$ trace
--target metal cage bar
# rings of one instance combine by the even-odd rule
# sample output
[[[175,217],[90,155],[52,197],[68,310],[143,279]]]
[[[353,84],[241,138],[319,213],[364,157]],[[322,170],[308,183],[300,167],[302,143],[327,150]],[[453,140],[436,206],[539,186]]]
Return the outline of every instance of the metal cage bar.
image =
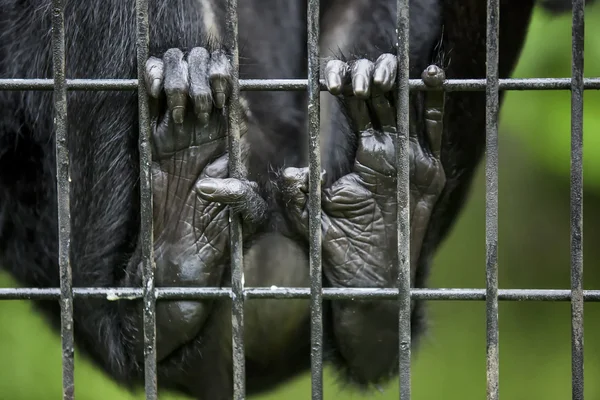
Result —
[[[144,70],[149,53],[148,8],[148,0],[136,0],[137,47],[139,122],[140,194],[141,222],[142,271],[144,350],[144,363],[145,393],[148,400],[158,400],[157,363],[156,340],[156,298],[154,274],[155,268],[153,246],[153,204],[151,184],[151,156],[150,127],[148,97],[143,82]]]
[[[308,38],[307,43],[308,65],[308,105],[309,195],[308,203],[309,215],[309,264],[311,284],[310,288],[311,332],[311,395],[313,400],[319,400],[323,398],[323,329],[322,296],[321,203],[321,167],[320,144],[320,76],[319,37],[320,0],[308,0],[307,25]]]
[[[572,78],[524,78],[514,79],[499,79],[499,90],[571,90]],[[112,91],[120,91],[137,90],[139,86],[137,79],[66,79],[67,90]],[[308,79],[239,79],[240,91],[307,91]],[[54,90],[53,79],[14,79],[0,79],[0,90]],[[443,90],[447,92],[462,91],[486,91],[486,79],[449,79],[444,82]],[[421,91],[438,90],[426,86],[421,79],[409,79],[409,87],[411,91]],[[584,78],[583,85],[584,90],[600,90],[600,78]],[[320,79],[320,91],[326,91],[325,82]]]
[[[486,299],[486,289],[472,288],[438,288],[434,289],[410,289],[411,299],[433,301],[482,301]],[[498,289],[498,301],[570,301],[573,293],[570,289]],[[156,298],[162,300],[192,300],[226,298],[231,298],[231,291],[227,289],[208,287],[197,288],[185,287],[161,287],[156,289]],[[322,298],[326,300],[397,300],[399,295],[398,289],[325,288],[324,288]],[[103,299],[110,301],[135,300],[143,298],[143,290],[139,288],[77,288],[73,288],[74,299],[90,298]],[[310,289],[287,287],[283,288],[253,287],[244,289],[244,298],[251,299],[310,299]],[[60,300],[60,288],[1,288],[0,293],[0,300]],[[585,302],[600,302],[600,290],[583,290],[583,298]]]
[[[486,184],[486,215],[485,219],[486,231],[486,356],[487,400],[499,400],[499,356],[498,339],[499,335],[498,316],[498,168],[498,126],[499,104],[499,73],[498,69],[499,49],[499,27],[500,9],[499,0],[487,0],[487,48],[486,63],[487,67],[486,76],[487,81],[486,94],[486,162],[485,166]]]
[[[397,0],[397,57],[398,61],[397,84],[397,130],[395,156],[397,176],[397,213],[396,217],[397,239],[398,284],[399,320],[399,357],[398,362],[399,370],[400,400],[410,400],[411,394],[411,304],[410,289],[411,273],[410,250],[410,212],[409,179],[410,175],[409,154],[409,105],[410,98],[409,87],[409,39],[410,33],[409,0]]]
[[[74,399],[74,338],[73,305],[72,270],[70,260],[71,219],[70,212],[70,166],[67,131],[67,93],[65,72],[66,68],[65,45],[65,28],[64,13],[65,7],[64,0],[53,0],[52,29],[53,87],[54,124],[56,153],[58,232],[58,257],[60,281],[61,335],[62,349],[62,387],[64,400]]]
[[[399,364],[400,400],[409,400],[411,393],[411,328],[410,324],[411,300],[453,300],[486,301],[487,363],[487,399],[499,399],[498,301],[571,301],[572,330],[572,399],[583,399],[584,390],[583,325],[584,301],[600,302],[600,290],[583,290],[583,90],[600,90],[600,78],[584,78],[584,0],[573,0],[572,39],[572,77],[567,78],[498,79],[500,0],[487,0],[487,70],[485,79],[446,80],[443,86],[444,91],[486,91],[486,289],[453,288],[410,289],[408,137],[409,133],[409,92],[431,90],[419,79],[409,79],[409,0],[397,0],[398,99],[396,152],[398,191],[398,287],[384,289],[322,288],[320,150],[319,146],[320,94],[326,87],[320,76],[319,51],[319,0],[308,0],[308,79],[239,79],[237,0],[227,0],[227,37],[229,49],[232,53],[233,89],[227,108],[228,115],[230,170],[233,177],[242,178],[238,105],[240,91],[309,91],[309,212],[311,288],[243,288],[242,225],[238,216],[231,216],[232,289],[212,288],[154,287],[150,129],[147,93],[142,80],[145,64],[149,54],[148,0],[136,0],[138,79],[66,79],[64,0],[53,0],[52,19],[53,79],[0,79],[0,90],[53,90],[57,186],[60,288],[0,288],[0,300],[30,299],[60,301],[61,309],[63,399],[74,399],[74,354],[73,299],[90,298],[105,299],[109,301],[143,299],[144,359],[145,390],[147,399],[157,399],[156,318],[156,299],[185,300],[228,298],[232,300],[233,385],[235,400],[245,399],[244,302],[246,298],[277,299],[311,299],[311,375],[313,399],[323,399],[323,328],[322,301],[347,299],[399,301]],[[571,90],[571,289],[498,289],[498,118],[500,90]],[[143,271],[143,288],[73,288],[70,258],[70,169],[67,132],[67,93],[71,90],[137,90],[139,99],[141,236]]]
[[[571,99],[571,191],[570,195],[571,209],[570,215],[571,229],[571,301],[571,315],[572,333],[571,337],[572,353],[572,400],[583,400],[584,396],[584,332],[583,319],[584,307],[583,284],[583,101],[584,89],[583,85],[584,67],[584,0],[573,0],[572,33],[572,66]]]
[[[230,240],[231,272],[232,328],[233,385],[233,400],[245,400],[246,391],[245,368],[244,323],[244,295],[243,262],[243,251],[242,228],[240,216],[230,211]],[[228,0],[226,18],[226,39],[228,48],[231,52],[232,80],[231,93],[226,110],[228,115],[229,172],[232,178],[243,179],[240,140],[240,129],[239,125],[240,117],[239,99],[240,95],[239,81],[238,16],[237,12],[238,0]]]

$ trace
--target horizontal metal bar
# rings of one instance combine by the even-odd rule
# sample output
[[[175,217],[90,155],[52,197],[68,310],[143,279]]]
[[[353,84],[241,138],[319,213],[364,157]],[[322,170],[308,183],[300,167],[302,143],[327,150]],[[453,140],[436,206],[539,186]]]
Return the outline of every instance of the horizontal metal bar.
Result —
[[[437,288],[433,289],[411,289],[411,300],[441,300],[484,301],[486,296],[486,289],[448,288]],[[504,301],[571,301],[571,289],[498,289],[498,299]],[[192,288],[162,287],[156,289],[156,299],[161,300],[190,300],[212,298],[231,298],[231,290],[220,288]],[[338,299],[366,299],[397,300],[399,293],[397,289],[323,288],[323,299],[331,300]],[[74,298],[105,298],[111,301],[141,299],[143,292],[141,288],[73,288]],[[246,299],[310,299],[310,288],[301,288],[262,287],[244,289],[244,295]],[[37,289],[33,288],[1,288],[0,293],[0,300],[60,300],[60,288]],[[600,290],[584,290],[583,294],[585,302],[600,302]]]
[[[525,79],[499,79],[499,90],[571,90],[571,78],[527,78]],[[66,79],[67,90],[112,91],[132,91],[138,89],[138,79]],[[308,79],[240,79],[240,91],[307,91]],[[53,79],[0,79],[0,90],[53,90]],[[444,91],[484,91],[486,86],[486,79],[448,79],[443,86]],[[409,89],[415,91],[423,91],[440,90],[425,86],[421,79],[409,79]],[[600,90],[600,78],[585,78],[584,83],[584,90]],[[326,91],[324,80],[320,80],[320,91]]]

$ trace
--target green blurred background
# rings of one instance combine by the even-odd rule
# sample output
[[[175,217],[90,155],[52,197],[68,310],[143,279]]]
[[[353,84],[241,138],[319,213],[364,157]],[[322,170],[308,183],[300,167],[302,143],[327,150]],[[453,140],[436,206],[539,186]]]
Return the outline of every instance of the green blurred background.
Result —
[[[501,116],[500,161],[499,281],[501,288],[570,288],[569,253],[570,92],[530,92],[509,92]],[[565,399],[571,397],[570,324],[570,304],[555,302],[500,302],[500,391],[504,399]],[[414,399],[482,399],[485,395],[485,304],[481,302],[437,302],[429,302],[431,328],[420,350],[414,356],[412,379]],[[60,399],[61,394],[60,337],[51,332],[29,303],[21,301],[4,302],[0,303],[0,353],[4,362],[0,369],[0,400]],[[485,288],[484,181],[481,167],[466,209],[435,259],[430,287]],[[585,216],[584,231],[585,289],[600,289],[600,249],[594,246],[600,234],[600,156],[600,111],[600,93],[585,91]],[[514,77],[570,77],[570,16],[552,19],[539,11],[534,19],[523,55]],[[144,394],[133,395],[119,388],[78,354],[75,373],[77,398],[84,400],[112,399],[117,400],[142,399]],[[585,397],[600,400],[600,340],[595,339],[600,332],[600,304],[585,303]],[[600,77],[600,7],[595,7],[586,12],[585,77]],[[335,375],[328,369],[325,380],[325,399],[398,399],[397,383],[366,397],[341,389],[335,382]],[[307,374],[275,393],[259,398],[264,400],[281,398],[306,399],[310,397],[310,382]],[[13,287],[14,281],[1,274],[0,286]]]

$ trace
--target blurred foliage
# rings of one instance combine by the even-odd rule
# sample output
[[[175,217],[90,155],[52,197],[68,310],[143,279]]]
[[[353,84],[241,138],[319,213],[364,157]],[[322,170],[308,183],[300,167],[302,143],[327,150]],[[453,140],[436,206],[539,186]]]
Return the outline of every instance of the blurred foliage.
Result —
[[[569,288],[569,213],[570,93],[557,92],[510,92],[503,109],[501,123],[499,255],[501,288]],[[503,398],[515,400],[571,398],[570,329],[570,307],[568,303],[550,302],[500,302],[500,389]],[[413,352],[413,399],[480,399],[485,397],[485,304],[481,302],[429,302],[431,328],[419,351]],[[4,300],[0,305],[0,350],[5,364],[0,369],[0,399],[16,400],[60,399],[61,394],[61,353],[59,337],[51,331],[29,302]],[[430,287],[485,287],[484,176],[480,170],[464,213],[436,257]],[[585,289],[600,287],[600,272],[597,266],[600,250],[594,245],[600,233],[600,204],[597,192],[600,186],[600,138],[596,133],[600,127],[599,93],[588,91],[585,95],[585,236]],[[529,38],[515,77],[570,77],[570,16],[552,19],[537,13],[532,25]],[[83,400],[113,399],[118,400],[143,399],[141,392],[135,396],[119,388],[78,353],[76,357],[76,396]],[[600,331],[600,305],[587,303],[585,309],[585,395],[587,399],[600,399],[600,382],[595,380],[600,372],[600,341],[594,338]],[[600,8],[587,11],[586,38],[586,77],[598,76],[600,72],[600,27],[593,22],[600,20]],[[305,399],[310,397],[310,380],[307,374],[261,400],[274,400],[282,397]],[[325,399],[362,399],[361,395],[340,388],[332,371],[328,370],[325,379]],[[372,394],[364,398],[397,399],[397,384],[392,384],[381,394]],[[7,277],[1,277],[0,286],[11,287],[15,284]]]
[[[503,110],[502,128],[517,133],[528,155],[533,157],[550,171],[568,179],[569,175],[570,157],[571,91],[530,91],[514,92],[508,94]],[[527,43],[524,49],[519,65],[512,76],[516,78],[563,78],[571,76],[571,17],[569,13],[559,18],[550,18],[540,13],[532,22]],[[600,29],[593,23],[600,20],[600,7],[587,7],[586,12],[584,73],[586,78],[600,77]],[[600,190],[600,135],[588,133],[585,137],[584,170],[584,179],[588,188],[596,191]],[[600,109],[600,92],[591,90],[584,93],[584,132],[596,132],[600,124],[600,113],[594,111]]]

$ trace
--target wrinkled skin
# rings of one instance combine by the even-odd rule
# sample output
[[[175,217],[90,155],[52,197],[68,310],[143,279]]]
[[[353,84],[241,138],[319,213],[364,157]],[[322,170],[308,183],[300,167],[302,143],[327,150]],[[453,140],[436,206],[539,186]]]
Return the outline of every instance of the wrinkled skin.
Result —
[[[229,259],[229,206],[240,213],[247,223],[244,230],[246,238],[263,219],[266,212],[266,202],[258,195],[256,183],[228,177],[227,131],[224,109],[231,86],[231,66],[224,52],[214,51],[211,55],[205,48],[193,48],[186,58],[180,49],[169,49],[162,59],[151,57],[146,64],[146,83],[151,99],[153,162],[152,166],[153,194],[154,244],[156,267],[156,286],[188,287],[220,286],[225,266]],[[162,301],[157,303],[157,347],[159,360],[196,336],[205,323],[212,300],[197,301]],[[139,342],[143,343],[142,330],[139,329]]]
[[[396,113],[391,94],[396,74],[396,56],[384,54],[374,62],[363,59],[348,63],[337,60],[330,61],[325,70],[327,89],[333,94],[341,93],[351,98],[354,124],[357,128],[358,145],[352,171],[322,190],[322,245],[324,272],[328,282],[334,287],[371,288],[388,288],[396,285],[398,275],[396,214],[397,169],[395,165]],[[409,138],[410,193],[411,274],[413,279],[423,238],[433,209],[445,184],[445,174],[439,157],[442,135],[443,93],[427,93],[425,116],[426,120],[423,145],[415,124],[411,126]],[[364,301],[333,301],[334,317],[339,323],[334,327],[336,336],[349,345],[340,350],[355,370],[361,370],[361,363],[369,359],[374,349],[359,342],[355,334],[357,326],[372,326],[371,333],[385,342],[397,340],[397,326],[381,319],[381,308],[389,308],[390,313],[395,312],[396,306]],[[288,216],[299,231],[308,237],[308,211],[307,206],[308,168],[289,168],[284,171],[281,185],[283,201],[289,211]],[[423,73],[433,87],[444,82],[443,70],[436,66],[431,66]],[[371,317],[373,308],[379,309],[376,318]],[[369,114],[368,108],[372,108],[375,114]],[[375,377],[365,376],[369,381]]]
[[[305,219],[307,147],[306,92],[243,92],[243,157],[249,181],[229,179],[224,110],[230,78],[223,58],[228,2],[216,0],[149,1],[148,28],[150,59],[146,65],[152,127],[156,285],[161,286],[226,286],[230,283],[228,209],[238,211],[244,219],[244,282],[247,287],[309,287]],[[331,93],[321,95],[321,159],[325,170],[323,200],[324,287],[387,287],[395,285],[395,241],[394,98],[390,94],[395,58],[388,53],[396,42],[396,0],[321,0],[320,57],[332,61],[325,77]],[[132,91],[68,91],[67,135],[71,162],[71,259],[74,287],[141,287],[138,95]],[[52,92],[46,91],[0,91],[0,263],[24,286],[47,288],[59,287],[57,204]],[[485,94],[481,92],[447,92],[442,136],[439,99],[429,93],[411,95],[409,153],[411,184],[411,267],[414,287],[425,287],[431,257],[456,220],[485,147]],[[229,300],[157,302],[158,388],[176,390],[199,399],[231,399],[233,388],[231,305]],[[323,302],[324,362],[332,364],[345,381],[363,388],[388,381],[398,373],[398,308],[395,302],[328,301]],[[414,79],[432,62],[444,67],[449,78],[485,78],[486,3],[478,0],[422,0],[410,2],[410,77]],[[124,79],[137,77],[135,3],[119,0],[96,2],[65,1],[66,75],[69,79]],[[310,301],[247,299],[244,311],[247,394],[254,394],[274,388],[310,368]],[[240,77],[251,79],[307,79],[306,1],[245,0],[238,2]],[[77,297],[74,304],[74,331],[78,348],[120,383],[138,387],[145,377],[141,301],[110,301]],[[48,0],[0,0],[0,78],[52,78],[52,2]],[[501,0],[499,77],[509,77],[524,40],[533,0]],[[416,343],[424,327],[421,301],[414,301],[411,316],[411,345]],[[57,327],[62,322],[58,302],[36,303]],[[442,159],[447,180],[439,193]],[[453,62],[437,63],[439,54],[451,56]],[[288,202],[284,208],[273,202],[273,197]]]
[[[247,240],[257,224],[265,221],[266,202],[261,196],[255,183],[228,178],[226,145],[227,141],[223,110],[230,85],[230,66],[224,53],[217,51],[210,54],[204,48],[194,48],[187,57],[178,49],[167,50],[162,60],[153,57],[147,63],[146,83],[151,97],[154,116],[153,139],[154,159],[153,163],[156,279],[157,286],[216,286],[221,282],[228,257],[229,230],[227,204],[240,212],[246,221],[251,221],[244,231]],[[396,124],[393,94],[397,57],[385,53],[374,62],[362,59],[347,63],[336,60],[330,61],[325,70],[329,92],[349,98],[353,122],[357,128],[358,146],[352,171],[324,189],[322,207],[324,274],[333,287],[392,287],[397,280],[396,243],[396,177],[395,156]],[[432,209],[445,183],[445,176],[439,159],[441,138],[441,109],[437,110],[438,125],[430,119],[425,132],[426,146],[422,146],[414,124],[411,128],[409,142],[412,272],[415,266]],[[345,301],[333,303],[334,333],[341,341],[340,352],[357,373],[354,379],[364,383],[375,380],[385,372],[371,367],[363,372],[361,366],[376,349],[359,344],[354,325],[371,324],[370,333],[381,337],[383,342],[398,340],[393,318],[376,321],[371,321],[370,307],[385,308],[394,313],[397,306]],[[206,321],[211,301],[170,301],[157,304],[158,332],[158,356],[160,360],[196,336]],[[292,221],[293,228],[303,235],[308,235],[306,199],[308,169],[289,168],[283,171],[282,197],[286,204],[284,215]],[[164,88],[166,109],[158,113]]]
[[[325,272],[329,280],[335,285],[345,287],[389,287],[394,284],[397,274],[395,267],[397,171],[395,165],[396,120],[394,106],[386,98],[386,94],[390,94],[393,86],[396,65],[394,55],[383,54],[374,65],[368,60],[359,60],[351,67],[340,61],[331,61],[326,68],[328,90],[334,94],[345,92],[355,96],[355,109],[362,108],[353,117],[358,127],[358,147],[352,172],[323,189],[322,208],[323,252],[328,268]],[[427,143],[422,146],[414,124],[410,130],[409,142],[411,246],[413,263],[417,259],[421,241],[432,209],[445,183],[445,174],[439,158],[442,132],[441,121],[430,120],[426,133]],[[298,228],[307,234],[308,210],[306,206],[308,187],[308,169],[287,168],[284,172],[284,196],[287,204],[294,204],[289,214]],[[372,122],[365,106],[367,101],[375,110],[377,120]],[[340,85],[345,81],[351,80],[352,84]],[[375,123],[384,129],[372,128]],[[438,113],[436,117],[441,119],[441,109]],[[371,90],[377,94],[370,96]]]

